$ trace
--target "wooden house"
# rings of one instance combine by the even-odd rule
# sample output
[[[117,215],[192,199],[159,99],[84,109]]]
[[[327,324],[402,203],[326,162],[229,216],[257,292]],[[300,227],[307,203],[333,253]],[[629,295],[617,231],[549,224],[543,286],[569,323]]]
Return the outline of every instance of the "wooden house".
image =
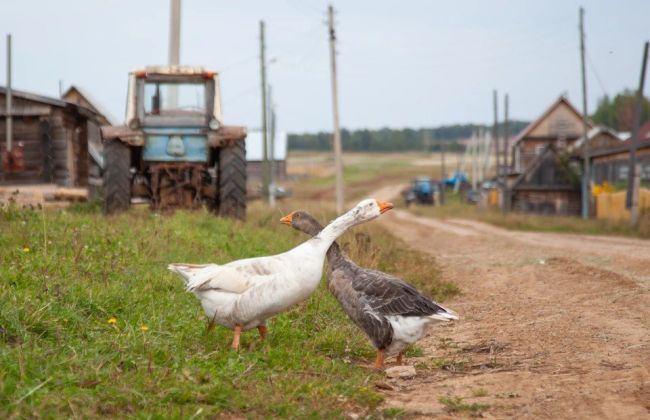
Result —
[[[98,114],[91,109],[58,99],[12,89],[13,104],[12,109],[14,145],[22,148],[24,160],[22,170],[12,171],[7,168],[0,168],[0,184],[8,185],[19,184],[54,184],[73,187],[86,187],[88,178],[88,121],[98,122]],[[0,87],[0,145],[6,146],[6,113],[5,109],[6,91],[5,87]]]
[[[545,150],[547,145],[553,145],[556,151],[561,152],[571,148],[584,133],[582,114],[570,103],[566,97],[561,96],[542,114],[519,133],[513,143],[512,151],[513,171],[520,174]],[[592,124],[588,121],[588,128],[592,129]]]
[[[590,152],[592,171],[592,181],[597,184],[601,184],[605,181],[613,185],[625,185],[628,181],[630,153],[630,146],[631,138],[624,141],[610,141],[599,144],[600,147],[593,147]],[[639,140],[636,153],[637,163],[641,166],[640,177],[641,183],[645,185],[650,185],[650,123],[646,123],[639,131]],[[583,159],[583,150],[581,149],[575,151],[578,158]]]
[[[550,142],[542,146],[542,148],[528,164],[523,172],[517,176],[509,187],[510,205],[512,210],[522,212],[553,215],[579,215],[581,206],[580,178],[566,151],[559,151],[556,145]]]

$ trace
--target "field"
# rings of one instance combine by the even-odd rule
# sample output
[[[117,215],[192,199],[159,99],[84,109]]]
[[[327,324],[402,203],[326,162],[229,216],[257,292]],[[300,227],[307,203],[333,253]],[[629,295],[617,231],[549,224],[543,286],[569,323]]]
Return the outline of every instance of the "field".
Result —
[[[268,341],[261,342],[256,332],[245,332],[240,353],[229,350],[232,332],[219,327],[208,332],[206,319],[194,295],[185,293],[181,281],[165,269],[169,262],[226,262],[232,259],[283,252],[306,238],[277,222],[281,214],[253,205],[247,224],[223,220],[202,212],[180,212],[164,217],[139,208],[120,216],[106,219],[91,205],[82,205],[63,210],[24,210],[6,206],[0,213],[0,276],[4,281],[0,297],[0,416],[4,418],[41,417],[200,417],[217,415],[329,417],[349,413],[376,413],[383,398],[374,385],[382,374],[356,366],[374,357],[372,349],[360,332],[352,326],[323,285],[310,299],[270,322]],[[360,263],[398,273],[441,300],[458,292],[454,285],[438,282],[439,270],[433,258],[409,250],[377,224],[368,224],[343,237],[342,243]],[[321,209],[313,213],[325,221],[332,213]]]
[[[453,196],[446,207],[396,209],[347,233],[338,241],[357,263],[396,274],[461,314],[461,322],[441,325],[408,352],[407,362],[418,369],[414,379],[390,379],[381,372],[359,367],[375,356],[366,339],[348,320],[323,284],[308,300],[270,321],[268,341],[261,341],[256,331],[243,333],[241,352],[230,351],[232,332],[218,326],[211,330],[195,296],[185,292],[181,280],[166,270],[168,262],[226,262],[234,259],[283,252],[306,238],[278,222],[280,217],[295,209],[307,209],[323,222],[333,219],[334,192],[328,154],[294,154],[289,161],[293,197],[279,202],[273,211],[259,201],[250,204],[247,223],[218,219],[203,211],[159,215],[139,207],[117,217],[103,218],[95,203],[73,205],[67,209],[24,209],[7,204],[0,212],[0,380],[0,417],[5,418],[42,417],[173,417],[178,418],[245,417],[375,417],[451,415],[554,418],[571,411],[592,418],[639,417],[647,403],[647,361],[650,284],[647,268],[650,247],[647,241],[601,235],[643,236],[623,225],[564,218],[502,214],[462,204]],[[439,176],[439,155],[401,154],[354,154],[346,157],[346,198],[350,207],[360,197],[395,198],[411,177],[421,175]],[[451,168],[456,158],[446,157]]]

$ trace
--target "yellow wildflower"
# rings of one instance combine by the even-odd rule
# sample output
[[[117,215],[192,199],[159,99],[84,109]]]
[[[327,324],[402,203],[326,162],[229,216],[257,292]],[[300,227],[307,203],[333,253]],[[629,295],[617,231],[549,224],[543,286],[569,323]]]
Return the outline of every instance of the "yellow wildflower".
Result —
[[[148,331],[148,329],[149,329],[147,325],[142,325],[140,328],[141,331],[144,332]]]
[[[28,253],[26,252],[30,252],[30,248],[28,246],[24,246],[23,248],[23,252]]]
[[[112,325],[115,325],[117,323],[117,319],[113,317],[113,318],[108,319],[108,321],[107,322]]]

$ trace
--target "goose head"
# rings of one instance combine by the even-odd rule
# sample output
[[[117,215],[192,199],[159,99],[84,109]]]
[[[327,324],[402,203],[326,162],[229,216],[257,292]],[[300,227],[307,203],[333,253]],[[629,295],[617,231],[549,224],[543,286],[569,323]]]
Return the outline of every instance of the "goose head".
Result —
[[[292,227],[293,228],[309,235],[314,236],[322,230],[322,226],[320,224],[312,215],[307,212],[303,211],[295,211],[290,214],[282,218],[281,222]]]
[[[394,207],[392,203],[373,199],[365,199],[360,202],[346,214],[350,215],[355,220],[355,224],[373,220]]]

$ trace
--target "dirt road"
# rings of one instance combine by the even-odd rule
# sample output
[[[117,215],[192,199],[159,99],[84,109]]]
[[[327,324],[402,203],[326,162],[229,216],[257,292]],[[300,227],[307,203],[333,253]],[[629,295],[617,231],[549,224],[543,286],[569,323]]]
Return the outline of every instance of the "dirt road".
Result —
[[[434,255],[441,264],[443,276],[459,285],[464,293],[446,304],[461,314],[461,322],[432,327],[430,336],[420,343],[424,355],[408,359],[419,371],[414,379],[386,379],[386,406],[402,408],[413,414],[424,416],[471,415],[481,413],[484,417],[549,418],[650,418],[650,241],[620,238],[510,231],[477,222],[464,220],[438,220],[416,217],[405,211],[393,211],[381,217],[381,222],[411,246]],[[371,196],[390,197],[394,191],[384,188]]]

